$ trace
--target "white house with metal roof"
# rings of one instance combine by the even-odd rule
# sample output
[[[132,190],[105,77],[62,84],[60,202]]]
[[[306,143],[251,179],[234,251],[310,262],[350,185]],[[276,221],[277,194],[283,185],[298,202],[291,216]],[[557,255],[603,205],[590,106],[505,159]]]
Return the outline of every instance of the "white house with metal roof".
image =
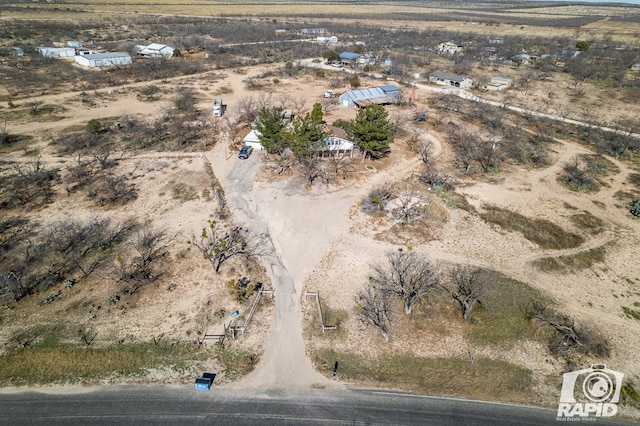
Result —
[[[136,45],[135,50],[138,55],[152,57],[170,57],[174,54],[174,49],[167,45],[156,43],[152,43],[148,45]]]
[[[429,75],[429,82],[441,85],[457,87],[462,88],[472,87],[473,82],[471,79],[464,76],[439,71],[435,71]]]
[[[132,63],[132,58],[127,52],[109,52],[107,53],[103,53],[80,55],[75,56],[75,60],[78,64],[92,68],[96,67],[115,66],[128,65]]]

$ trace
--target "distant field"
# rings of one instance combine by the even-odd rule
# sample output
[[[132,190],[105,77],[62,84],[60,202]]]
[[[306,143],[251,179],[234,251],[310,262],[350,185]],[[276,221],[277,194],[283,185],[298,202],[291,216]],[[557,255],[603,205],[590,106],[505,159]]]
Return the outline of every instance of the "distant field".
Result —
[[[510,6],[505,4],[475,3],[456,4],[454,9],[449,3],[437,2],[362,2],[348,1],[337,4],[333,1],[293,2],[266,1],[262,2],[202,2],[184,3],[178,0],[150,1],[115,0],[107,3],[102,0],[73,0],[60,4],[37,4],[9,3],[3,6],[3,19],[57,19],[67,16],[77,19],[79,13],[105,13],[186,15],[208,17],[251,17],[259,19],[274,19],[286,26],[290,20],[312,24],[325,24],[329,22],[352,22],[360,19],[364,24],[416,29],[440,29],[470,33],[539,36],[566,36],[586,38],[606,37],[633,42],[640,38],[640,6],[625,5],[621,6],[599,5],[573,5],[532,2]]]

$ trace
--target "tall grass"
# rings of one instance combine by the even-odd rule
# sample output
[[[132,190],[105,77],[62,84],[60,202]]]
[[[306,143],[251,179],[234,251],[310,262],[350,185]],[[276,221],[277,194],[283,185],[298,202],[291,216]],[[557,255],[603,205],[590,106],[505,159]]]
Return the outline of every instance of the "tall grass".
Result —
[[[512,211],[494,206],[484,206],[485,212],[480,215],[486,222],[496,224],[507,230],[520,232],[526,239],[546,249],[565,249],[577,247],[585,241],[581,236],[566,231],[556,224],[544,219],[533,219]]]
[[[102,348],[56,345],[45,345],[16,349],[0,357],[0,385],[22,385],[73,382],[90,382],[114,376],[129,376],[141,374],[147,368],[170,365],[179,370],[186,367],[186,361],[203,360],[207,358],[207,353],[198,346],[183,344],[162,344],[142,343],[140,344],[122,344]]]
[[[315,359],[317,367],[326,374],[330,374],[336,362],[338,363],[338,376],[343,379],[356,381],[366,384],[377,384],[389,386],[396,386],[406,389],[432,394],[463,396],[468,398],[513,401],[526,400],[526,392],[531,390],[532,382],[532,372],[504,361],[476,358],[472,364],[469,359],[459,358],[424,358],[408,355],[388,354],[375,358],[349,352],[341,352],[331,349],[318,352]]]

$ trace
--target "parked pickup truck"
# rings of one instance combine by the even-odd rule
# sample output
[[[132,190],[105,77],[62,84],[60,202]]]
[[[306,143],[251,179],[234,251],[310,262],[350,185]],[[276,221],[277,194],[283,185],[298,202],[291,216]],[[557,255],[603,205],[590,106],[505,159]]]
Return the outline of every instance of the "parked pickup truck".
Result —
[[[328,90],[324,92],[324,98],[331,98],[335,97],[335,93],[331,90]]]

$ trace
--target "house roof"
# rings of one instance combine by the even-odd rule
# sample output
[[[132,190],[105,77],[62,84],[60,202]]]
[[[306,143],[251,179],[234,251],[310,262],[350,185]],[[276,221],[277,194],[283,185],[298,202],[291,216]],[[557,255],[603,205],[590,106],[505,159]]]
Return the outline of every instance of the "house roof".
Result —
[[[159,51],[169,47],[169,46],[163,44],[153,43],[152,43],[147,46],[146,47],[151,50],[155,50]]]
[[[107,52],[105,53],[87,54],[82,56],[88,59],[107,59],[125,57],[130,57],[129,53],[123,52]]]
[[[245,143],[249,142],[260,143],[260,138],[259,140],[260,133],[257,129],[253,129],[242,139]]]
[[[491,81],[494,82],[498,83],[507,84],[511,82],[512,80],[511,78],[503,77],[492,77]]]
[[[355,60],[362,56],[363,55],[351,52],[343,52],[341,53],[340,54],[340,58],[343,59]]]
[[[334,136],[330,136],[323,139],[325,146],[324,151],[348,151],[353,150],[354,145],[351,141],[338,137]]]
[[[452,73],[448,73],[439,71],[436,71],[432,73],[431,72],[430,77],[436,78],[444,80],[448,80],[456,82],[460,82],[464,81],[467,77],[458,75]]]
[[[74,48],[70,47],[55,47],[43,46],[39,46],[35,49],[41,52],[45,51],[50,52],[58,52],[73,51],[75,52]]]

